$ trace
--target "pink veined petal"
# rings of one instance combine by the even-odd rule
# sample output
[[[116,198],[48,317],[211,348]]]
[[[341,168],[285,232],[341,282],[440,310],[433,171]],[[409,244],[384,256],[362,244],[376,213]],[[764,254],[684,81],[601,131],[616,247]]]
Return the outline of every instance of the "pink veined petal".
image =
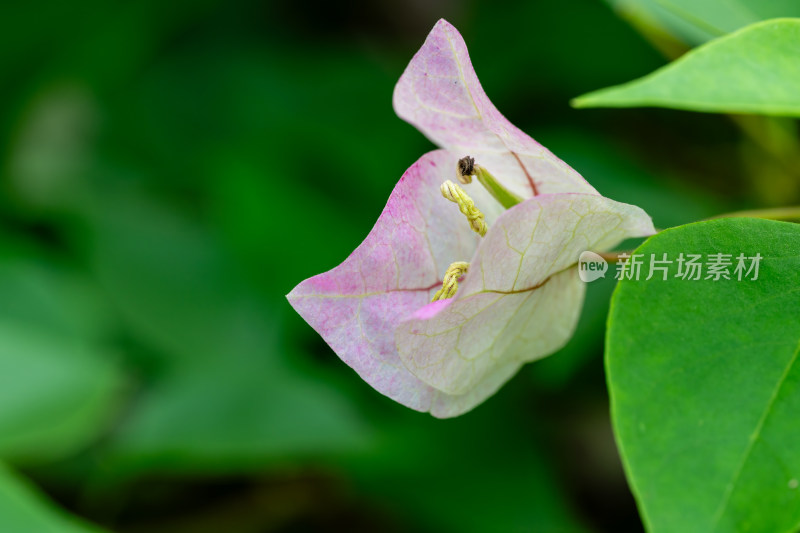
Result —
[[[442,398],[443,394],[421,381],[407,370],[398,357],[393,332],[402,319],[427,305],[441,285],[442,277],[450,262],[471,257],[475,250],[479,239],[456,206],[442,197],[439,190],[441,182],[454,176],[456,159],[446,151],[438,150],[425,155],[407,170],[396,186],[375,226],[359,247],[338,267],[303,281],[287,295],[290,304],[324,339],[346,364],[352,367],[363,379],[380,392],[413,409],[427,411],[447,400]],[[488,202],[490,197],[479,187],[470,187],[476,201]]]
[[[508,121],[494,106],[483,91],[472,65],[463,38],[454,27],[443,19],[438,21],[421,48],[411,61],[395,87],[393,102],[397,115],[415,126],[433,142],[460,157],[471,155],[508,188],[524,198],[537,194],[568,192],[597,193],[578,173]]]
[[[456,295],[447,306],[423,308],[404,320],[395,333],[400,358],[411,371],[425,382],[449,395],[463,395],[496,380],[498,367],[510,368],[507,378],[524,363],[549,355],[564,345],[572,335],[582,306],[583,286],[574,267],[581,252],[587,250],[601,251],[611,248],[626,238],[655,234],[650,217],[640,208],[591,194],[566,193],[537,196],[517,205],[500,216],[483,239],[470,263],[470,268]]]

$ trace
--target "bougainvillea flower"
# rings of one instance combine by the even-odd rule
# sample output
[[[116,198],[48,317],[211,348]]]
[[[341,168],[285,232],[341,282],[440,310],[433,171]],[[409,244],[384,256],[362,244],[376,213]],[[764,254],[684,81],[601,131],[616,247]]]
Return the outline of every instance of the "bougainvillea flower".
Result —
[[[505,119],[490,102],[478,82],[461,35],[448,23],[440,19],[399,80],[394,93],[395,111],[443,149],[425,154],[406,171],[394,189],[383,212],[364,242],[337,268],[303,281],[287,296],[292,306],[324,339],[336,353],[376,390],[411,408],[442,417],[458,416],[481,403],[516,373],[523,364],[558,351],[573,334],[582,305],[584,288],[575,268],[582,250],[605,251],[627,238],[654,234],[651,220],[640,208],[601,197],[578,173]],[[470,174],[483,172],[490,178],[466,185]],[[449,181],[460,168],[463,189]]]

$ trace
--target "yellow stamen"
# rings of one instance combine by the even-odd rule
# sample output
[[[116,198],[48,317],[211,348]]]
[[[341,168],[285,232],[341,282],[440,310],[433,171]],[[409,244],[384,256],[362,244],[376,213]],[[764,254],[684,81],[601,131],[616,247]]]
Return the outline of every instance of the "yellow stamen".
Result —
[[[483,213],[475,207],[474,202],[459,185],[458,185],[447,179],[441,186],[441,193],[447,199],[457,204],[461,212],[468,218],[471,228],[483,237],[488,229],[485,222]]]
[[[437,291],[432,300],[433,301],[450,298],[454,296],[458,288],[458,279],[467,273],[468,267],[469,266],[467,262],[453,262],[448,268],[444,275],[443,284],[442,288]]]

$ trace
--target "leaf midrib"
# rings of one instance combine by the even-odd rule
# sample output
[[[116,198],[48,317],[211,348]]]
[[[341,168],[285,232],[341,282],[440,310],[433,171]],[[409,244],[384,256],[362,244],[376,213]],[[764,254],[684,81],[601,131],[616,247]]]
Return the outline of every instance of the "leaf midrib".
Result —
[[[718,506],[713,519],[712,531],[716,531],[723,516],[743,470],[756,443],[760,438],[763,427],[771,412],[781,390],[788,376],[796,362],[800,353],[800,340],[798,343],[790,360],[786,366],[780,378],[773,391],[769,401],[756,426],[750,438],[741,460],[730,481],[727,486],[720,503]]]

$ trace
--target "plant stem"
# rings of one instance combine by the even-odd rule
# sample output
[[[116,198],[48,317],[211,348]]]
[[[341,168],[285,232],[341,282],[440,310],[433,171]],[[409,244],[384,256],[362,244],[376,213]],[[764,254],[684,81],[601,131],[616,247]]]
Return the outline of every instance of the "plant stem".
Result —
[[[714,216],[710,218],[712,219],[738,217],[743,217],[760,218],[774,220],[800,220],[800,206],[788,206],[786,207],[770,208],[738,211]]]
[[[620,256],[624,254],[630,256],[633,252],[633,250],[623,250],[616,252],[602,252],[597,254],[601,257],[606,261],[610,263],[614,263],[619,262]]]

